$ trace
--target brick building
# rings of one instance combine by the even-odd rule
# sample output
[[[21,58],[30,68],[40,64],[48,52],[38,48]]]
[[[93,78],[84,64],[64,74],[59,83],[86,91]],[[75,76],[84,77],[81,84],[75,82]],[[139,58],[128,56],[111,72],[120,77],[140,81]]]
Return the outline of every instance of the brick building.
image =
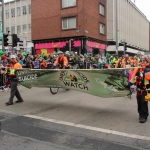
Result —
[[[77,51],[79,53],[95,53],[93,54],[101,53],[105,53],[106,47],[106,37],[107,33],[106,28],[106,0],[91,0],[93,1],[86,0],[45,0],[41,2],[41,0],[32,0],[31,3],[32,11],[31,15],[32,29],[32,40],[34,44],[34,47],[37,53],[50,53],[54,51],[63,50],[61,51],[66,51],[65,47],[67,42],[71,39],[75,40],[74,41],[74,47],[73,51]]]

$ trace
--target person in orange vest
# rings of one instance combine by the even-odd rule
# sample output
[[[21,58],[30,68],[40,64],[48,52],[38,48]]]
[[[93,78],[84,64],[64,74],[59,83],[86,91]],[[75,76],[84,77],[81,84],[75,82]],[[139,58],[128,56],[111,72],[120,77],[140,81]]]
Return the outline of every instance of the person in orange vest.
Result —
[[[48,64],[47,63],[45,59],[43,59],[41,63],[41,69],[46,69]]]
[[[17,98],[16,104],[17,103],[23,102],[23,100],[21,96],[17,87],[18,85],[18,80],[15,73],[15,67],[17,69],[22,68],[22,65],[19,63],[18,62],[16,59],[16,56],[15,55],[11,55],[10,57],[12,62],[12,68],[10,69],[11,81],[11,87],[9,88],[11,88],[9,101],[7,103],[6,101],[6,106],[13,105],[13,99],[15,95]]]
[[[131,82],[135,83],[137,87],[137,97],[136,95],[138,108],[139,118],[139,122],[141,123],[145,123],[147,120],[149,114],[148,107],[148,103],[147,96],[150,96],[149,93],[150,95],[150,65],[149,61],[146,57],[142,56],[140,62],[141,60],[140,64],[141,68],[136,68],[134,69],[132,78]],[[135,78],[136,76],[136,80]]]
[[[115,67],[116,68],[125,68],[125,63],[123,57],[119,57],[118,63],[117,61]]]
[[[68,60],[66,56],[63,55],[65,54],[61,51],[58,51],[57,55],[58,53],[58,56],[56,60],[53,65],[54,69],[57,65],[59,69],[64,69],[68,68]]]
[[[131,59],[130,59],[128,54],[126,54],[124,60],[125,65],[130,65],[131,61]]]

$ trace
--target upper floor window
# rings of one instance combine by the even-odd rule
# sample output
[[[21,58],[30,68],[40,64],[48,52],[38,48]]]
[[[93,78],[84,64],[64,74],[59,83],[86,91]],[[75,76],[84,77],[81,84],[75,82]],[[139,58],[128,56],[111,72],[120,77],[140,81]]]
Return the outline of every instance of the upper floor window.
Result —
[[[2,20],[2,11],[0,11],[0,20]]]
[[[20,34],[21,32],[21,26],[19,24],[17,27],[17,34]]]
[[[9,10],[6,10],[6,19],[9,18]]]
[[[104,5],[100,4],[99,7],[99,12],[101,15],[105,15],[105,9]]]
[[[28,5],[28,11],[30,15],[31,13],[31,5]]]
[[[100,32],[101,34],[105,34],[105,25],[101,23],[100,24]]]
[[[11,17],[15,17],[15,8],[14,8],[12,9],[11,10]]]
[[[6,33],[8,33],[9,29],[9,27],[6,27]]]
[[[26,6],[22,6],[22,9],[23,15],[27,14],[26,10]]]
[[[27,32],[26,24],[24,24],[23,27],[23,33]]]
[[[76,6],[76,0],[62,0],[62,8],[69,7]]]
[[[28,31],[31,32],[31,24],[28,24]]]
[[[67,18],[63,18],[62,21],[62,29],[67,29],[76,28],[76,17],[69,17]]]
[[[20,11],[20,7],[17,7],[17,16],[20,16],[21,15]]]
[[[15,34],[15,26],[12,26],[11,29],[11,33],[14,34]]]

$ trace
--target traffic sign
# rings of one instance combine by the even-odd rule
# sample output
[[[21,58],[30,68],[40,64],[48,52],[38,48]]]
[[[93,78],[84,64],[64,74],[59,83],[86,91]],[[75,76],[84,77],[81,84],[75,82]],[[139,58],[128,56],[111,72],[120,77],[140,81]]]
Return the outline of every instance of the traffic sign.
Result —
[[[27,44],[26,37],[18,36],[17,49],[18,50],[22,49],[26,49],[27,48]]]

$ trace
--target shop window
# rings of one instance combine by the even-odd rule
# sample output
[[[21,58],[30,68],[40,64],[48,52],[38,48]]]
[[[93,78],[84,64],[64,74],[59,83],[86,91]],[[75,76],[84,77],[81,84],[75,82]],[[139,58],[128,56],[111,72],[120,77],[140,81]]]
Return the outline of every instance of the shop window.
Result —
[[[70,17],[68,18],[63,18],[62,21],[62,29],[67,29],[76,28],[76,17]]]

